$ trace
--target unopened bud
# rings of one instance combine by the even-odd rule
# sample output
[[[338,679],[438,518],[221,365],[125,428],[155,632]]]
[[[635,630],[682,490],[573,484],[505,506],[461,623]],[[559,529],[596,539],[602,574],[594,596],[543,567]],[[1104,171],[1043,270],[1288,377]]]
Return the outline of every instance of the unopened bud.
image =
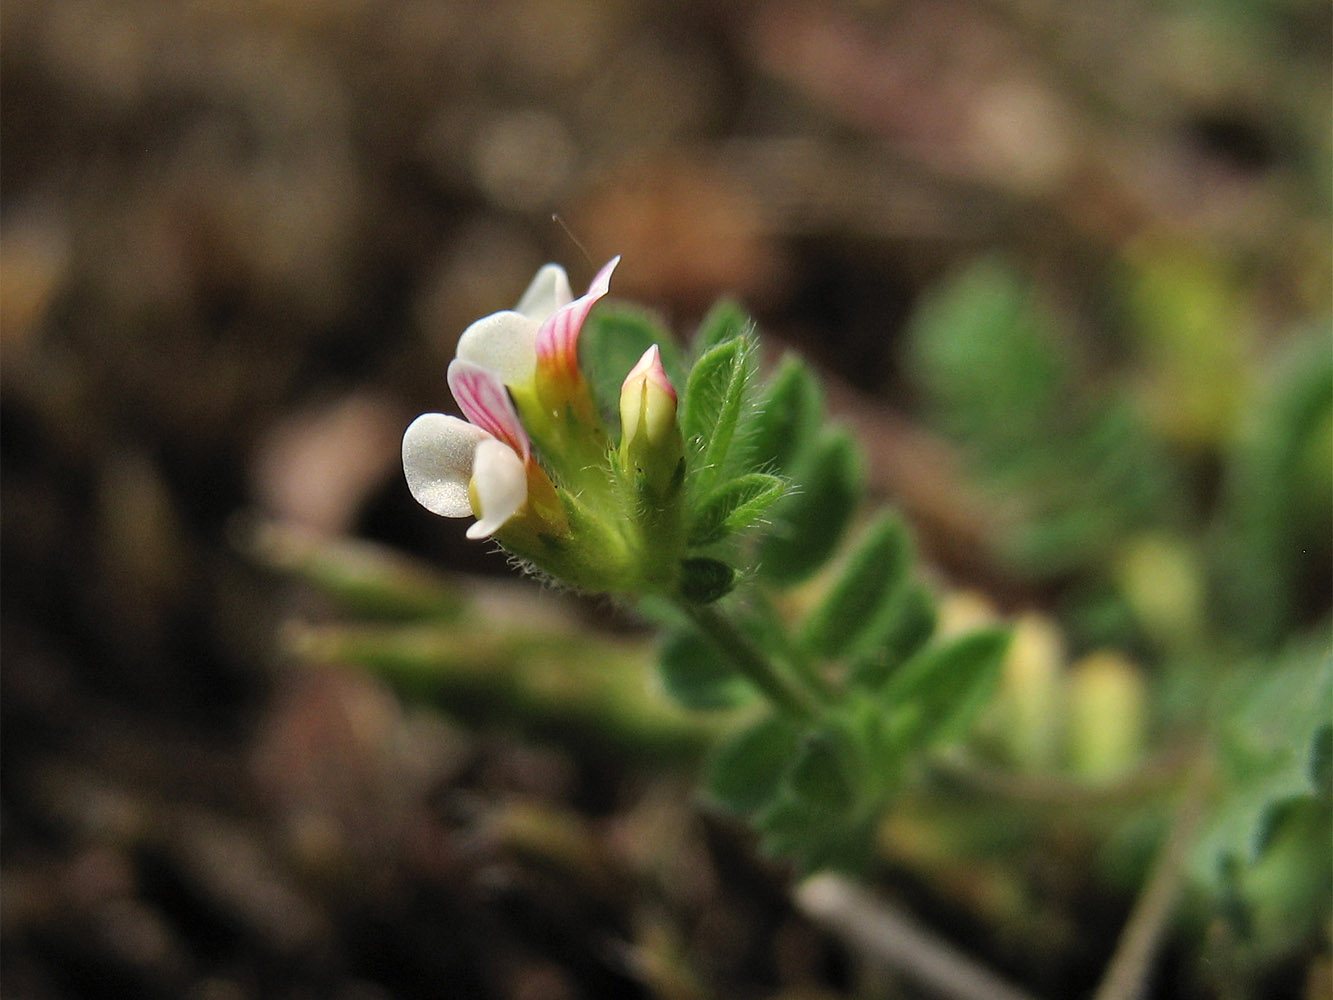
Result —
[[[1072,767],[1081,777],[1094,780],[1105,780],[1126,772],[1138,762],[1143,751],[1146,725],[1146,695],[1144,682],[1138,667],[1114,652],[1096,652],[1085,657],[1072,667],[1069,676],[1069,749]]]
[[[1153,534],[1134,538],[1120,553],[1115,566],[1117,578],[1138,620],[1151,637],[1178,647],[1194,642],[1204,626],[1205,606],[1203,571],[1196,553],[1182,541],[1168,536]]]
[[[676,423],[677,395],[661,363],[659,348],[654,344],[642,357],[626,377],[620,394],[620,411],[622,430],[620,454],[622,466],[629,472],[642,475],[648,488],[658,494],[664,493],[674,481],[683,456],[683,442]]]
[[[1039,772],[1050,770],[1056,759],[1062,706],[1064,653],[1062,638],[1055,623],[1041,615],[1029,612],[1016,621],[996,701],[995,718],[1003,744],[1012,762],[1022,769]]]

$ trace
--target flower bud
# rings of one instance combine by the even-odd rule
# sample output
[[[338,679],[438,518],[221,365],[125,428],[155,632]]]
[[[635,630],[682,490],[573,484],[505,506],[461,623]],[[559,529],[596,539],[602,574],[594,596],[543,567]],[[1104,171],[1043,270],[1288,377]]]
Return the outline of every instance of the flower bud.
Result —
[[[620,454],[622,467],[631,474],[641,474],[648,490],[660,498],[668,492],[676,479],[683,456],[683,442],[676,423],[677,395],[662,366],[659,348],[654,344],[642,357],[624,380],[620,397],[620,412],[622,427]]]
[[[1147,716],[1145,685],[1139,669],[1119,654],[1104,651],[1089,654],[1072,667],[1069,676],[1069,743],[1070,761],[1076,773],[1087,780],[1106,780],[1124,773],[1136,764],[1144,750]]]
[[[1044,772],[1052,769],[1058,756],[1059,726],[1064,706],[1064,672],[1065,657],[1062,636],[1054,622],[1042,615],[1027,612],[1016,621],[992,715],[998,737],[1011,762],[1024,771]]]
[[[1139,622],[1150,637],[1177,648],[1186,647],[1195,642],[1204,627],[1206,597],[1204,592],[1203,571],[1196,553],[1182,540],[1161,534],[1145,534],[1131,540],[1124,546],[1114,564],[1117,580]]]

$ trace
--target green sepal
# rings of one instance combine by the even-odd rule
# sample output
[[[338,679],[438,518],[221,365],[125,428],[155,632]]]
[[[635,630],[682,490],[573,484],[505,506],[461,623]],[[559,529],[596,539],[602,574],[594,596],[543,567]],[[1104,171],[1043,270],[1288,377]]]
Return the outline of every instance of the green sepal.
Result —
[[[802,645],[813,655],[836,659],[857,645],[870,627],[876,623],[879,609],[889,602],[904,580],[911,557],[911,546],[907,531],[896,516],[884,515],[867,530],[822,602],[807,619],[800,638]]]
[[[682,628],[668,634],[659,652],[659,662],[664,688],[671,697],[687,708],[705,710],[728,708],[741,704],[752,695],[752,689],[731,667],[725,654],[706,638],[690,628]]]
[[[845,430],[826,431],[795,478],[796,489],[771,509],[772,531],[765,535],[759,548],[759,573],[774,583],[791,585],[809,577],[826,562],[838,545],[861,499],[864,486],[864,470],[860,452],[853,438]]]
[[[690,374],[680,412],[680,425],[690,459],[692,489],[705,494],[713,484],[728,474],[728,458],[736,441],[746,407],[748,392],[755,369],[754,346],[748,338],[738,337],[713,348],[701,357]]]
[[[787,483],[778,477],[761,473],[750,473],[723,483],[699,503],[693,514],[688,535],[688,545],[703,546],[712,544],[755,523],[781,498],[788,488]]]
[[[723,299],[716,302],[701,322],[692,345],[696,357],[701,358],[711,350],[724,343],[750,334],[753,329],[753,322],[743,308],[732,299]]]
[[[923,749],[954,740],[963,735],[991,698],[998,683],[1010,638],[1010,631],[1003,629],[982,629],[927,648],[905,664],[890,678],[880,694],[889,712],[890,739],[906,748]]]
[[[702,558],[691,558],[680,561],[679,591],[681,596],[690,603],[702,605],[718,600],[734,588],[739,575],[733,567],[716,559]]]
[[[823,397],[818,381],[805,363],[798,357],[790,354],[784,357],[777,371],[759,399],[753,418],[750,444],[752,464],[755,468],[776,473],[788,473],[807,452],[816,438],[823,415]]]
[[[603,300],[589,315],[579,335],[580,368],[589,384],[600,413],[613,427],[618,426],[620,392],[626,376],[647,350],[655,344],[659,347],[662,363],[672,384],[678,387],[684,383],[685,367],[681,351],[667,327],[651,312],[625,304]]]
[[[729,810],[742,815],[752,815],[772,803],[783,789],[793,756],[800,746],[801,730],[796,724],[781,716],[767,716],[735,733],[720,744],[710,760],[706,780],[706,792],[713,801]]]

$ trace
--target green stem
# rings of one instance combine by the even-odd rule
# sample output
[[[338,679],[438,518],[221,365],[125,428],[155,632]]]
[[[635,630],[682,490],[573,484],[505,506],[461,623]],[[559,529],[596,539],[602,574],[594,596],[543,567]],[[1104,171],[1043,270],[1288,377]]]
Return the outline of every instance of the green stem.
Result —
[[[768,624],[778,636],[783,655],[812,694],[820,701],[826,704],[836,700],[837,693],[826,677],[821,675],[816,666],[801,648],[784,624],[768,594],[761,591],[754,596],[759,608]]]
[[[741,631],[727,618],[710,606],[702,606],[679,600],[678,605],[690,618],[698,628],[722,650],[747,679],[751,681],[774,705],[793,717],[808,720],[816,718],[819,713],[818,706],[805,690],[797,686],[784,674],[778,671],[768,657]]]

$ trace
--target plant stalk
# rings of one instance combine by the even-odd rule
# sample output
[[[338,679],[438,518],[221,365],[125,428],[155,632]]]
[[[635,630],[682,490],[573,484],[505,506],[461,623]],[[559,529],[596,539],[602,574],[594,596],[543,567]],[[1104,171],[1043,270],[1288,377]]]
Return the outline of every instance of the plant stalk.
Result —
[[[815,719],[819,713],[819,706],[809,694],[776,668],[772,662],[753,642],[727,618],[712,607],[693,604],[679,600],[678,605],[702,632],[724,652],[738,670],[775,705],[790,716],[806,720]]]
[[[1112,957],[1092,1000],[1132,1000],[1141,996],[1155,957],[1169,926],[1185,877],[1189,851],[1206,816],[1206,804],[1212,788],[1211,760],[1204,754],[1195,765],[1186,781],[1171,825],[1151,871],[1118,941]]]

